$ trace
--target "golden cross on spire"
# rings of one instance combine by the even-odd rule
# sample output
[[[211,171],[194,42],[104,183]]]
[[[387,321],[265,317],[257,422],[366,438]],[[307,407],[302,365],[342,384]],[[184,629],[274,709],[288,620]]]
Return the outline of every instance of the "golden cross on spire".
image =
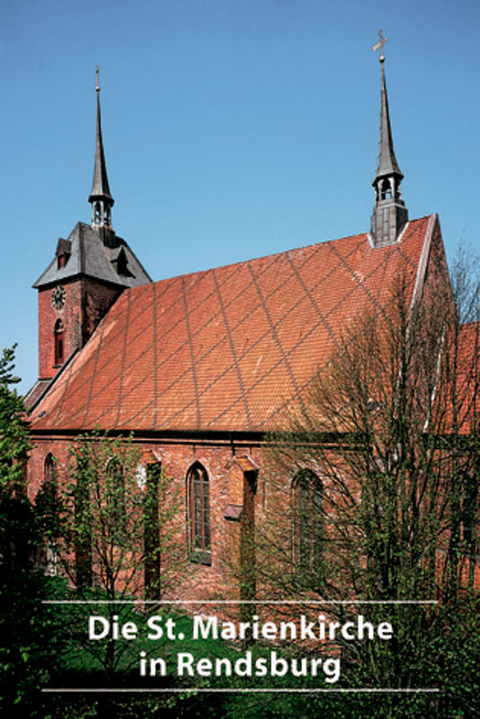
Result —
[[[382,64],[383,63],[385,59],[383,52],[383,46],[388,40],[388,38],[383,38],[383,36],[382,29],[379,30],[379,35],[380,39],[378,43],[373,46],[371,50],[376,51],[380,48],[380,56],[379,60]]]
[[[98,92],[100,91],[99,80],[99,68],[97,64],[96,69],[96,91]]]

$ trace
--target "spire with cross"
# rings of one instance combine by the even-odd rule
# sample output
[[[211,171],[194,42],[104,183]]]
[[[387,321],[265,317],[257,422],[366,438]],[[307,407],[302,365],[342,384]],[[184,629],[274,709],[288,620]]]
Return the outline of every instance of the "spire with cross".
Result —
[[[97,65],[96,70],[97,117],[96,136],[96,145],[92,191],[89,197],[89,201],[92,205],[92,227],[96,229],[105,228],[111,229],[111,209],[114,203],[114,200],[110,193],[103,144],[101,125],[100,100],[99,69]]]
[[[400,234],[408,219],[408,211],[402,198],[401,189],[401,182],[404,177],[396,159],[393,142],[385,77],[383,47],[388,38],[384,38],[381,28],[379,32],[380,41],[372,47],[373,52],[380,49],[381,77],[380,131],[377,165],[373,186],[375,190],[375,204],[371,219],[371,236],[374,246],[383,246],[397,241]]]

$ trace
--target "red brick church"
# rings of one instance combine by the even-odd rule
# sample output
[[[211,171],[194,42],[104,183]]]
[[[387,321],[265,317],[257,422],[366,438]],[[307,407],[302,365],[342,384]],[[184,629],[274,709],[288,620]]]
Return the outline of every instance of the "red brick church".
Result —
[[[420,297],[434,267],[446,261],[437,215],[410,220],[401,192],[402,174],[394,153],[382,57],[379,155],[373,186],[376,194],[369,232],[301,247],[274,255],[153,282],[128,244],[113,230],[111,196],[104,157],[97,82],[97,124],[91,225],[78,222],[67,239],[59,239],[51,263],[35,283],[39,300],[39,380],[28,396],[33,444],[28,463],[29,492],[32,500],[52,468],[52,457],[59,472],[68,460],[68,448],[78,435],[98,427],[114,436],[134,433],[135,443],[141,447],[145,465],[159,464],[182,488],[185,511],[185,534],[199,566],[196,582],[226,598],[236,593],[228,577],[226,558],[232,540],[252,531],[256,514],[263,511],[267,502],[262,481],[263,445],[267,433],[279,427],[286,409],[307,386],[314,372],[324,367],[350,318],[364,310],[380,311],[399,272],[406,273],[413,298]]]

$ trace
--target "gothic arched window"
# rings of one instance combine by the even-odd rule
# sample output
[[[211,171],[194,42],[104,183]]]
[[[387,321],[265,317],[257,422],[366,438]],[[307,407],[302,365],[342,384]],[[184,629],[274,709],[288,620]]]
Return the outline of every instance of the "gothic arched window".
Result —
[[[160,537],[159,510],[159,486],[162,474],[161,464],[158,462],[149,464],[145,467],[140,465],[137,469],[137,485],[145,490],[144,509],[144,530],[145,552],[144,569],[145,595],[147,600],[161,599],[161,570],[162,548]]]
[[[54,345],[55,365],[63,364],[64,360],[64,325],[61,319],[58,319],[55,324],[54,333]]]
[[[50,452],[45,458],[44,467],[44,482],[46,487],[50,487],[55,485],[55,465],[53,456]]]
[[[322,546],[323,524],[322,508],[323,500],[323,489],[321,481],[311,470],[303,469],[297,473],[293,481],[294,537],[294,559],[296,574],[302,581],[319,581],[321,576],[322,560]]]
[[[125,481],[124,471],[122,466],[118,459],[112,457],[107,464],[106,480],[107,484],[106,489],[106,499],[109,504],[108,510],[112,536],[117,543],[121,543],[124,541],[127,521],[126,512]]]
[[[189,470],[187,474],[187,483],[188,521],[191,558],[206,564],[210,564],[210,521],[209,480],[208,475],[205,469],[200,463],[196,462]]]
[[[45,458],[44,467],[44,479],[43,496],[45,504],[45,517],[47,521],[49,530],[55,533],[57,489],[57,484],[55,462],[53,456],[50,452]],[[47,539],[45,553],[45,574],[49,576],[56,576],[58,571],[58,558],[56,544],[54,539]]]
[[[43,496],[46,503],[45,510],[50,520],[53,520],[55,515],[57,494],[57,482],[55,461],[52,454],[48,452],[44,462],[44,475]]]

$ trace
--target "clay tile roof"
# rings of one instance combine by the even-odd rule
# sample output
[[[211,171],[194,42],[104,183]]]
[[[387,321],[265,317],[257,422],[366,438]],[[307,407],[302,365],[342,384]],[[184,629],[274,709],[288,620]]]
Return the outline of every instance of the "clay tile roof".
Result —
[[[422,264],[422,251],[432,230],[432,216],[410,222],[396,245],[372,249],[366,233],[240,263],[164,280],[126,290],[115,303],[82,351],[77,355],[34,410],[32,421],[33,430],[84,430],[98,426],[105,429],[151,431],[226,431],[261,432],[274,429],[286,405],[302,391],[317,368],[324,366],[344,327],[363,306],[380,310],[401,267],[410,275],[412,290]]]

